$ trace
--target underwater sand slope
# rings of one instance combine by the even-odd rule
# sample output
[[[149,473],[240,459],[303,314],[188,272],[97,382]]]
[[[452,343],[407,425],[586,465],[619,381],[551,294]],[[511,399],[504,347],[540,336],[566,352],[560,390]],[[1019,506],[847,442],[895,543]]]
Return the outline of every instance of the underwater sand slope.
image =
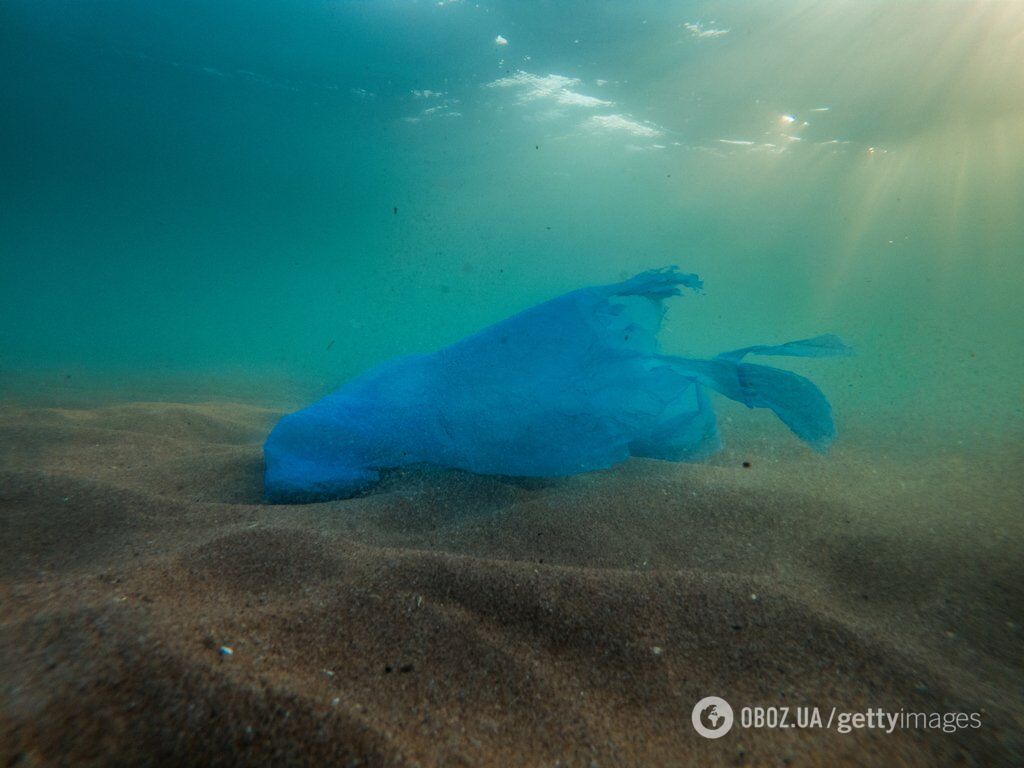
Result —
[[[77,764],[561,765],[1014,765],[1022,759],[1021,691],[1024,681],[1020,620],[1024,606],[1019,449],[998,448],[969,462],[954,455],[909,460],[840,448],[824,459],[789,443],[738,442],[711,465],[679,465],[634,461],[611,471],[550,482],[521,482],[449,472],[418,471],[393,475],[370,497],[298,507],[261,505],[261,442],[278,413],[245,406],[138,404],[89,410],[7,409],[0,411],[0,755],[4,765]],[[693,703],[711,693],[734,703],[922,711],[983,711],[983,728],[950,735],[937,732],[734,731],[716,742],[698,738],[689,722]]]

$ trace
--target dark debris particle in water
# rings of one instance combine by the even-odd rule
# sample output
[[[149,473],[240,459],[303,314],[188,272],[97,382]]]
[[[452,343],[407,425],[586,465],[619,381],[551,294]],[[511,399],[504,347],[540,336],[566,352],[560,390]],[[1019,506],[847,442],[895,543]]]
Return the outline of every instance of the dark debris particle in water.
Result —
[[[330,350],[333,346],[335,342],[332,338],[326,347],[326,350]]]
[[[743,461],[742,463],[742,467],[748,469],[752,467],[752,463],[749,461]]]
[[[393,215],[397,215],[398,211],[398,210],[397,206],[396,206],[392,208]]]

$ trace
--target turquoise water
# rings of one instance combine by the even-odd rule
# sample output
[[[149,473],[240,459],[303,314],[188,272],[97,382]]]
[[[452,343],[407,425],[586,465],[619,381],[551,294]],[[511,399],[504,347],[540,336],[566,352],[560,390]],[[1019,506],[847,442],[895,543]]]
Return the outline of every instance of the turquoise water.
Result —
[[[722,0],[0,0],[0,765],[360,765],[365,766],[1024,765],[1024,515],[1024,1]],[[665,354],[688,358],[833,334],[857,350],[852,358],[753,357],[810,378],[831,402],[836,440],[821,400],[781,373],[625,354],[624,317],[632,349],[649,354],[653,306],[623,289],[591,304],[564,302],[438,358],[397,365],[390,376],[352,378],[395,356],[432,352],[543,301],[669,265],[700,276],[705,290],[670,298],[660,338]],[[970,715],[972,726],[833,727],[831,714]],[[820,708],[830,725],[783,730],[748,719],[787,708]],[[708,695],[732,704],[733,731],[709,742],[700,728]],[[698,279],[667,273],[639,280],[653,298]],[[797,427],[726,398],[762,394]],[[712,444],[706,385],[724,450],[684,462]],[[833,337],[773,352],[841,352]],[[534,349],[548,327],[576,343]],[[301,412],[348,382],[347,398]]]
[[[302,404],[388,356],[435,349],[522,308],[580,286],[611,282],[647,268],[676,263],[706,280],[704,296],[674,300],[662,337],[666,350],[694,355],[833,332],[858,348],[857,359],[794,367],[813,376],[833,402],[842,438],[900,442],[911,429],[928,444],[1015,440],[1021,432],[1024,247],[1024,7],[1013,3],[363,2],[268,3],[15,2],[0,7],[0,384],[9,395],[69,403],[110,392],[123,399],[219,398]]]

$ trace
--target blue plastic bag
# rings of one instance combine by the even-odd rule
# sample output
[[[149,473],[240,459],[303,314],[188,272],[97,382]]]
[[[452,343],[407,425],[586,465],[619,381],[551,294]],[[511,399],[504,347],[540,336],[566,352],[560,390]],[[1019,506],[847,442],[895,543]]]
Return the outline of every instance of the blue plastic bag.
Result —
[[[830,406],[821,391],[807,379],[781,369],[742,362],[746,355],[834,356],[852,353],[836,336],[826,335],[777,346],[752,346],[702,361],[661,354],[656,337],[664,314],[663,299],[703,286],[697,276],[670,268],[645,272],[618,284],[580,289],[532,307],[434,353],[393,359],[373,368],[307,408],[281,418],[265,442],[265,493],[274,502],[309,501],[351,497],[377,482],[380,470],[423,463],[487,474],[540,477],[564,476],[606,468],[633,456],[679,461],[699,461],[720,448],[708,387],[748,406],[769,408],[799,437],[822,451],[835,436]]]

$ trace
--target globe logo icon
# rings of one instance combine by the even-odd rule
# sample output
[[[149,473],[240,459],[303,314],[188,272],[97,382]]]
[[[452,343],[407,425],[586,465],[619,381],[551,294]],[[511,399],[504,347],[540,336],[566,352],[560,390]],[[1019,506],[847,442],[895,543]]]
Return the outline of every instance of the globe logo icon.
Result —
[[[709,739],[716,739],[727,734],[733,725],[734,717],[732,708],[724,699],[714,696],[708,696],[697,702],[693,709],[691,718],[694,729],[702,736]]]

